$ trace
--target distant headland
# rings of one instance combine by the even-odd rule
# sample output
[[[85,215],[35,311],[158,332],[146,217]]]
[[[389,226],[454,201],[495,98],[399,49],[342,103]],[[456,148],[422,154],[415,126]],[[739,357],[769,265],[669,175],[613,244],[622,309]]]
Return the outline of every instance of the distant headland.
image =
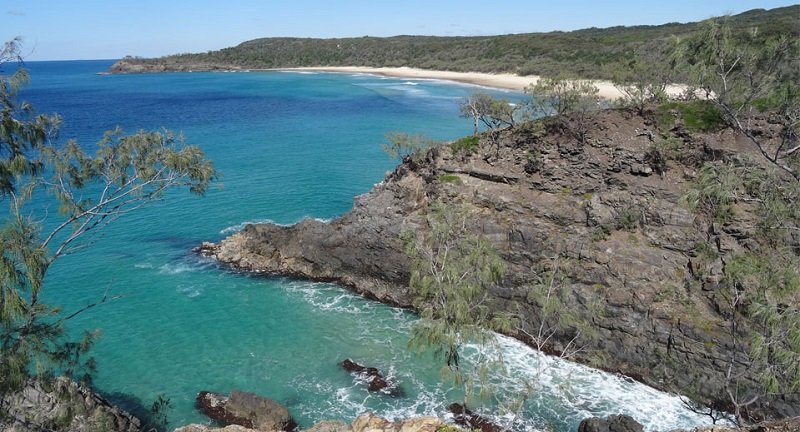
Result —
[[[597,80],[611,80],[628,67],[633,53],[648,51],[695,32],[704,26],[704,21],[689,23],[670,23],[653,26],[621,26],[606,28],[591,28],[567,32],[532,33],[491,36],[462,36],[452,37],[412,36],[341,38],[324,39],[279,37],[254,39],[229,48],[201,53],[178,54],[157,58],[124,57],[108,70],[112,73],[144,73],[180,71],[235,71],[298,68],[322,68],[329,71],[344,68],[383,68],[368,72],[399,76],[400,71],[410,74],[414,72],[398,68],[410,68],[433,71],[493,74],[494,78],[479,76],[432,76],[429,71],[416,77],[448,79],[502,88],[521,89],[512,77],[559,76]],[[741,29],[757,27],[762,36],[782,34],[800,38],[797,18],[800,14],[800,4],[771,10],[755,9],[730,17],[730,26]],[[531,80],[527,78],[523,81],[527,86]]]

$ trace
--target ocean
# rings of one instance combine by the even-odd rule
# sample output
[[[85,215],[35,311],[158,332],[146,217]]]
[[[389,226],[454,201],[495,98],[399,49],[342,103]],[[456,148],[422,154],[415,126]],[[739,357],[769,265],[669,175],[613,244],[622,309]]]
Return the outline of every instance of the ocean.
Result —
[[[93,384],[112,401],[130,409],[147,408],[161,394],[172,404],[167,413],[171,427],[208,420],[193,408],[196,394],[202,390],[226,393],[233,389],[255,392],[284,404],[304,428],[324,418],[350,421],[367,409],[392,420],[420,414],[446,416],[446,405],[463,398],[440,374],[441,364],[427,354],[420,355],[406,348],[415,314],[366,300],[336,285],[275,277],[258,277],[229,271],[190,252],[203,241],[217,241],[250,222],[295,223],[303,218],[334,219],[350,209],[354,197],[367,191],[397,164],[380,149],[387,131],[419,132],[444,141],[471,133],[471,122],[458,116],[457,102],[475,87],[439,81],[398,79],[356,74],[277,72],[223,73],[172,73],[145,75],[100,75],[113,61],[27,62],[32,80],[21,96],[43,113],[58,113],[63,119],[59,142],[75,139],[91,149],[107,129],[120,127],[127,131],[164,128],[182,131],[187,142],[201,147],[223,175],[204,198],[178,192],[116,222],[89,248],[58,260],[46,277],[45,299],[70,313],[98,300],[105,294],[122,297],[97,306],[67,322],[71,333],[78,336],[86,329],[102,329],[102,336],[92,351],[99,367]],[[502,396],[513,394],[527,381],[536,384],[514,430],[574,431],[582,418],[629,413],[651,430],[700,425],[708,420],[687,410],[677,396],[665,394],[628,379],[541,355],[510,338],[497,337],[513,378],[492,377]],[[404,397],[372,394],[337,364],[346,357],[381,370],[400,383]],[[48,224],[57,219],[55,207],[47,208],[47,197],[39,200]],[[496,95],[517,101],[525,95],[491,90]]]

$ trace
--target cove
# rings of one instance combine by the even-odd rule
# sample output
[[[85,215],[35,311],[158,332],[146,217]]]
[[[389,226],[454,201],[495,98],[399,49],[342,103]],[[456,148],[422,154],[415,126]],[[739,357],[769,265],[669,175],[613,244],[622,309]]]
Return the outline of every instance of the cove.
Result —
[[[280,278],[256,277],[227,271],[189,252],[203,240],[217,240],[248,221],[271,221],[288,225],[304,218],[332,219],[348,210],[355,196],[365,192],[395,165],[379,148],[386,131],[423,132],[436,139],[453,139],[470,133],[470,122],[458,117],[457,102],[474,88],[434,81],[392,79],[365,75],[281,73],[180,73],[149,75],[95,75],[113,62],[29,62],[33,82],[21,95],[41,112],[58,112],[64,119],[61,140],[75,138],[88,147],[101,138],[103,131],[118,125],[129,131],[166,127],[184,132],[187,142],[201,146],[223,174],[220,185],[201,199],[180,193],[115,223],[93,247],[57,261],[45,284],[46,299],[70,312],[96,300],[106,292],[124,297],[93,309],[68,322],[73,334],[101,327],[104,334],[93,351],[99,365],[95,386],[119,404],[150,404],[159,394],[169,398],[173,407],[168,413],[171,426],[206,421],[193,407],[194,397],[201,389],[225,393],[235,388],[265,395],[287,406],[302,427],[323,419],[350,420],[367,409],[392,419],[423,414],[445,415],[447,405],[459,397],[439,375],[439,365],[429,356],[414,353],[405,348],[414,314],[362,299],[335,285]],[[652,430],[698,425],[706,420],[687,411],[678,399],[625,379],[570,363],[542,357],[514,340],[499,339],[514,377],[526,377],[544,365],[541,387],[525,406],[522,429],[572,431],[584,416],[629,413]],[[401,383],[405,398],[391,398],[370,393],[336,364],[347,357],[382,370]],[[499,388],[513,389],[520,380],[497,380]],[[498,93],[513,100],[523,95]]]

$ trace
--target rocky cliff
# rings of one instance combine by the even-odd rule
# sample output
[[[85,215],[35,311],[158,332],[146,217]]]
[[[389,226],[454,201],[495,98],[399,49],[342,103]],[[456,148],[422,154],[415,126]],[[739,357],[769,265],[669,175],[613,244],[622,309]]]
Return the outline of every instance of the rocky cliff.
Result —
[[[327,224],[307,219],[291,227],[252,225],[217,244],[204,244],[201,251],[241,270],[339,282],[369,298],[401,306],[410,306],[408,261],[401,248],[400,234],[409,229],[423,234],[428,227],[427,210],[435,200],[462,206],[470,211],[469,229],[490,241],[508,266],[502,282],[490,288],[495,309],[518,313],[522,320],[519,338],[537,328],[542,318],[537,301],[529,295],[531,286],[549,271],[558,270],[566,276],[557,294],[566,307],[577,311],[598,333],[581,359],[608,370],[617,371],[654,386],[693,395],[697,399],[725,406],[723,384],[730,342],[716,286],[724,275],[725,260],[751,243],[753,206],[746,202],[737,203],[737,219],[722,226],[690,212],[681,202],[704,161],[739,158],[753,153],[750,142],[728,130],[706,133],[690,133],[679,122],[666,130],[658,130],[652,116],[607,109],[591,118],[583,142],[574,133],[586,119],[566,118],[543,129],[532,127],[482,135],[477,148],[454,150],[454,146],[441,146],[421,158],[407,159],[366,195],[356,197],[352,211]],[[769,417],[800,415],[800,396],[762,400],[757,411]],[[660,142],[669,143],[680,156],[665,161],[653,159],[652,148]],[[547,349],[558,351],[574,334],[566,328]],[[697,251],[712,247],[708,260]],[[759,378],[749,375],[751,385]]]
[[[138,432],[143,430],[140,420],[128,413],[116,407],[95,392],[61,376],[49,383],[33,380],[28,381],[21,391],[8,395],[0,401],[0,431],[17,432],[69,431],[74,432],[109,431],[120,432]]]

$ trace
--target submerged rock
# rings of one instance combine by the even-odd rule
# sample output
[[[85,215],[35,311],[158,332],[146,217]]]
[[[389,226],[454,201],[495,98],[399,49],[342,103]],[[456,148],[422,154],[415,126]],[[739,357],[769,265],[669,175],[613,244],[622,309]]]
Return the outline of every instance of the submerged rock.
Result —
[[[396,383],[392,383],[381,374],[377,368],[363,366],[355,362],[348,358],[343,361],[339,364],[342,368],[358,376],[368,383],[368,390],[372,392],[383,392],[388,394],[393,397],[397,397],[401,396],[401,392]]]
[[[448,408],[454,415],[454,419],[457,424],[473,429],[478,429],[482,432],[501,432],[506,430],[490,420],[480,415],[473,412],[460,403],[453,403]]]
[[[210,418],[224,425],[236,425],[264,431],[293,431],[297,426],[287,409],[273,400],[250,393],[233,390],[229,397],[205,391],[200,392],[197,397],[196,402],[198,409]]]

